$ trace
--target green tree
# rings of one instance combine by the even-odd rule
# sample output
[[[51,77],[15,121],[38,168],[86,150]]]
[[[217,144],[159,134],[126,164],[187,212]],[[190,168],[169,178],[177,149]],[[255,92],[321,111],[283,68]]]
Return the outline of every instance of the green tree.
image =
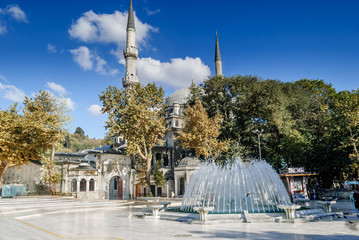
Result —
[[[77,134],[83,138],[85,138],[85,134],[84,130],[80,127],[77,127],[74,133],[75,134]]]
[[[264,131],[261,140],[261,152],[262,158],[269,162],[276,168],[281,168],[283,162],[290,166],[303,166],[308,171],[318,172],[323,186],[330,187],[334,181],[341,182],[348,178],[358,179],[359,165],[358,142],[359,138],[358,117],[358,90],[352,91],[345,91],[337,93],[331,84],[326,83],[322,80],[302,79],[293,83],[284,83],[277,80],[265,79],[254,76],[234,76],[229,78],[223,77],[215,77],[208,79],[201,84],[201,88],[193,86],[192,95],[189,103],[192,107],[197,99],[201,100],[209,116],[214,117],[218,111],[223,117],[223,121],[221,125],[221,134],[217,137],[222,140],[230,139],[229,151],[220,157],[224,159],[239,155],[244,160],[259,157],[257,134],[252,133],[257,129]]]
[[[202,155],[206,158],[210,158],[213,162],[218,157],[221,152],[226,152],[228,141],[220,141],[217,139],[220,134],[220,130],[222,119],[222,117],[218,112],[212,119],[208,117],[207,113],[202,104],[200,100],[196,100],[193,107],[188,106],[184,111],[184,126],[182,130],[179,134],[177,138],[180,142],[181,146],[186,149],[193,149],[198,157]]]
[[[150,191],[152,148],[163,143],[161,139],[164,135],[165,129],[165,121],[163,112],[164,104],[164,92],[161,86],[159,88],[154,84],[149,84],[143,87],[139,84],[125,90],[114,87],[110,87],[100,95],[100,99],[103,105],[102,112],[110,114],[106,123],[111,135],[117,135],[122,136],[127,142],[127,154],[136,156],[135,166],[138,172],[140,183],[146,186],[149,193]]]
[[[332,116],[331,123],[331,128],[332,136],[335,136],[339,144],[336,149],[342,152],[345,152],[347,156],[347,161],[346,161],[349,166],[342,166],[348,170],[346,172],[344,169],[343,179],[350,177],[350,178],[359,179],[359,155],[358,151],[359,129],[359,90],[354,90],[352,91],[341,91],[334,95],[332,95],[330,107],[330,112]]]
[[[163,185],[167,182],[166,181],[165,177],[163,173],[160,169],[160,161],[157,161],[155,167],[154,171],[153,172],[154,182],[156,186],[165,186]]]

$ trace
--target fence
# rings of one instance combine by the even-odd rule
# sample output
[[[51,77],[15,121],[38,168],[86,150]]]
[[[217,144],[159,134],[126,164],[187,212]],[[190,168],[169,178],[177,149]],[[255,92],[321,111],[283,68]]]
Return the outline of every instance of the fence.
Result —
[[[22,185],[3,185],[1,193],[2,198],[3,197],[7,197],[22,196],[26,195],[26,186]]]

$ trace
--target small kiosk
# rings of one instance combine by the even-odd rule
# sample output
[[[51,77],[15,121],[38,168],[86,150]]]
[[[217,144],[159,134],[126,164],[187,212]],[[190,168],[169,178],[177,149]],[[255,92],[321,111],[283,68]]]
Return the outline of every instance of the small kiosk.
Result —
[[[319,174],[317,173],[313,173],[305,172],[304,167],[299,167],[301,168],[289,168],[280,171],[280,176],[287,190],[290,197],[293,202],[297,202],[301,204],[305,204],[310,201],[309,200],[307,188],[308,178],[311,176],[316,176]]]

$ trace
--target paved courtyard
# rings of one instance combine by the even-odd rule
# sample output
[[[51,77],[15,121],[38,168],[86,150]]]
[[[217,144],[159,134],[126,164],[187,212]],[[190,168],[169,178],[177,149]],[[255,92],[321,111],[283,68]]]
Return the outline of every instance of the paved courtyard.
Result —
[[[244,239],[359,239],[359,219],[355,213],[333,221],[324,221],[301,223],[275,222],[271,223],[250,223],[236,222],[207,224],[209,225],[191,224],[182,222],[150,219],[138,217],[142,215],[144,208],[138,203],[119,201],[80,201],[70,198],[34,197],[28,198],[0,199],[0,239],[8,240],[25,239],[126,239]],[[351,206],[346,202],[342,202],[332,208],[334,210],[347,209]]]

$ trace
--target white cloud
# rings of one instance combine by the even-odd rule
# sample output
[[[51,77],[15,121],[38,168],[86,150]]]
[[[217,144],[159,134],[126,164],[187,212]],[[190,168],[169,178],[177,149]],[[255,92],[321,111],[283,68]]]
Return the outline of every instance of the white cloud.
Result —
[[[180,58],[176,58],[170,59],[170,62],[161,62],[158,60],[150,58],[139,58],[137,62],[137,73],[142,84],[143,83],[155,82],[179,88],[191,86],[192,77],[195,83],[199,83],[203,81],[206,77],[210,76],[210,68],[202,62],[201,58],[195,58],[187,57],[184,59]],[[124,61],[118,61],[122,64],[124,64]]]
[[[62,86],[59,84],[57,84],[53,82],[47,82],[46,84],[48,88],[49,88],[53,91],[57,93],[61,96],[65,96],[67,94],[67,90]]]
[[[0,18],[2,14],[3,15],[6,15],[15,20],[19,22],[23,22],[28,23],[28,20],[26,15],[24,11],[16,4],[12,5],[8,5],[4,8],[0,8]],[[4,19],[0,19],[0,35],[3,34],[5,34],[7,31],[7,22],[4,21]]]
[[[56,48],[57,47],[53,45],[49,43],[48,42],[47,49],[49,53],[56,53],[57,52]]]
[[[111,75],[113,76],[119,73],[120,72],[116,69],[114,69],[107,67],[106,68],[107,62],[105,60],[100,57],[96,55],[94,57],[94,61],[96,62],[96,66],[95,71],[100,74],[103,75]]]
[[[93,69],[98,73],[102,75],[115,75],[119,72],[117,69],[113,69],[107,66],[107,62],[103,59],[94,53],[91,53],[90,49],[84,46],[82,46],[77,49],[70,50],[73,56],[74,61],[78,63],[82,69],[86,71],[89,70],[93,70]]]
[[[71,98],[68,98],[61,96],[60,97],[55,94],[54,92],[47,90],[45,90],[49,93],[50,93],[52,97],[64,105],[70,110],[74,110],[75,108],[75,104],[76,106],[75,102],[73,102]],[[34,93],[32,93],[32,97],[35,97],[36,94]]]
[[[93,105],[92,105],[87,109],[92,115],[97,116],[101,115],[101,106],[100,106],[96,104],[95,104]]]
[[[7,29],[5,25],[4,26],[0,20],[0,35],[3,34],[5,34],[7,31]]]
[[[27,17],[24,11],[16,4],[14,5],[7,5],[6,10],[5,8],[5,13],[6,13],[19,22],[23,22],[27,23],[28,22]]]
[[[87,47],[83,46],[81,46],[77,49],[70,50],[71,54],[72,53],[74,61],[79,64],[82,69],[86,71],[89,70],[91,70],[93,67],[93,63],[91,59],[91,55],[90,51]]]
[[[2,80],[6,82],[8,82],[6,77],[2,75],[0,75],[0,80]]]
[[[62,98],[64,97],[60,98],[60,102],[61,100],[70,110],[74,110],[75,108],[75,102],[73,102],[71,98]]]
[[[0,93],[4,99],[7,99],[16,102],[21,102],[24,100],[25,94],[23,91],[24,90],[19,89],[13,85],[8,85],[0,83]]]
[[[123,12],[116,11],[112,14],[97,14],[90,10],[90,11],[83,13],[83,15],[72,24],[69,30],[69,33],[72,38],[88,43],[114,43],[121,46],[124,46],[126,41],[127,12],[121,13]],[[154,32],[159,30],[158,29],[149,25],[150,24],[142,23],[135,15],[136,37],[136,41],[139,46],[143,46],[146,45],[146,40],[148,37],[150,31]]]
[[[147,15],[149,16],[154,15],[160,12],[160,9],[159,9],[152,11],[147,8],[144,8],[144,10],[145,10]]]

